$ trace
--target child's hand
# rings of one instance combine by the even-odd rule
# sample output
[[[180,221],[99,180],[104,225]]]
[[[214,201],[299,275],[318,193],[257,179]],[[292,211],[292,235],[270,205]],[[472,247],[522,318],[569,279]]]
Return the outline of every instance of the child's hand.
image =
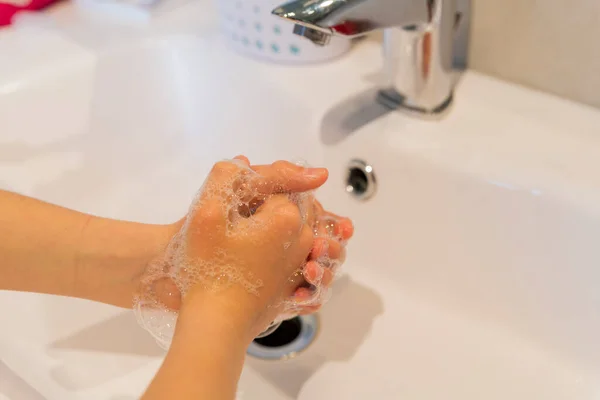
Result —
[[[178,225],[178,233],[172,240],[164,257],[152,264],[143,280],[144,284],[136,308],[142,324],[164,345],[169,344],[171,332],[161,332],[172,323],[154,314],[143,314],[153,309],[187,310],[186,315],[195,315],[200,319],[209,314],[215,319],[215,313],[227,319],[251,339],[280,315],[312,312],[318,309],[331,282],[337,266],[344,259],[343,246],[352,234],[352,222],[325,212],[309,192],[321,186],[327,180],[327,171],[323,169],[307,169],[285,162],[279,162],[266,166],[250,166],[246,158],[240,157],[235,161],[218,163],[214,167],[186,217]]]
[[[332,283],[338,269],[345,259],[345,245],[352,236],[354,231],[352,220],[334,214],[324,210],[321,204],[315,199],[315,218],[313,229],[315,237],[312,249],[304,269],[304,278],[313,288],[299,287],[294,294],[301,306],[296,313],[302,315],[310,314],[318,311],[326,300],[329,287]]]
[[[187,259],[173,276],[174,280],[179,280],[180,289],[185,295],[183,308],[188,302],[193,308],[196,301],[203,304],[209,303],[229,318],[237,318],[253,337],[262,331],[279,313],[284,302],[303,281],[300,269],[310,252],[313,245],[311,206],[312,198],[307,194],[287,195],[290,190],[294,192],[312,190],[323,184],[328,174],[323,170],[305,170],[288,163],[280,163],[264,169],[260,174],[252,171],[245,162],[217,164],[210,175],[197,202],[190,212],[183,228],[182,244]]]
[[[352,236],[354,231],[353,225],[351,220],[326,211],[318,201],[314,198],[313,209],[310,223],[313,228],[314,236],[313,247],[302,272],[307,284],[301,286],[294,292],[295,306],[287,307],[286,314],[279,316],[284,318],[296,315],[304,315],[313,313],[318,311],[327,299],[329,289],[339,267],[345,261],[345,245]],[[250,166],[257,173],[265,173],[270,166],[258,166]],[[235,158],[250,164],[249,160],[242,155]]]

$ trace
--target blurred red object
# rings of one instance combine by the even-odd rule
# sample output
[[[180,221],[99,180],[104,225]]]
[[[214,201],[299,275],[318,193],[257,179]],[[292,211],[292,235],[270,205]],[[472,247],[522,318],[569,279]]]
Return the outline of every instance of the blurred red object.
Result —
[[[14,15],[21,11],[33,11],[42,9],[53,3],[54,3],[60,0],[0,0],[0,26],[9,25]]]

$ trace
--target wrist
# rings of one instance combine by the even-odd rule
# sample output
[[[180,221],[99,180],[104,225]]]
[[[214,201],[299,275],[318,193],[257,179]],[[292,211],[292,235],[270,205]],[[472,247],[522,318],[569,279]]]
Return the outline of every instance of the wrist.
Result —
[[[184,398],[211,399],[231,399],[235,397],[235,389],[242,371],[248,342],[242,330],[208,298],[201,299],[194,297],[194,303],[189,300],[182,305],[177,322],[174,337],[163,364],[143,399]]]
[[[176,232],[177,227],[173,225],[152,225],[114,220],[90,216],[82,229],[82,234],[75,262],[76,275],[75,286],[76,296],[127,308],[132,306],[133,298],[138,287],[140,279],[149,263],[165,251],[170,239]]]
[[[256,323],[256,319],[251,311],[246,307],[247,303],[244,299],[231,293],[221,293],[193,291],[185,296],[178,316],[177,329],[194,330],[200,330],[209,329],[220,334],[225,339],[232,341],[239,341],[245,349],[254,338],[254,327]]]

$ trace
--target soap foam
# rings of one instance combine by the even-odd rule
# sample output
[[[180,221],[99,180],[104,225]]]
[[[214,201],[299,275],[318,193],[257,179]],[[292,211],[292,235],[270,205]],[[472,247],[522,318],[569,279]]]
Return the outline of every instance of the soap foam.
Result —
[[[195,196],[180,232],[172,238],[163,256],[153,261],[147,268],[141,281],[141,287],[134,301],[134,311],[139,324],[151,334],[162,348],[168,349],[173,338],[179,304],[193,286],[200,285],[207,290],[217,291],[237,284],[251,294],[259,296],[263,281],[244,268],[245,263],[218,247],[202,249],[208,253],[199,258],[189,253],[185,240],[194,220],[194,229],[202,229],[202,218],[212,218],[216,213],[204,212],[209,200],[213,205],[215,199],[220,199],[220,215],[227,216],[221,232],[233,240],[242,236],[246,240],[257,240],[251,234],[253,226],[263,223],[252,217],[262,204],[280,191],[280,187],[272,187],[258,174],[238,159],[217,164],[212,173],[224,173],[229,177],[225,180],[220,180],[218,185],[212,180],[207,180]],[[335,277],[344,257],[336,260],[330,259],[326,245],[321,256],[314,260],[323,268],[310,286],[303,278],[305,264],[300,266],[289,278],[290,282],[308,288],[311,296],[300,298],[287,298],[271,305],[281,310],[274,323],[294,317],[306,307],[322,305],[329,299],[331,290],[322,284],[324,269],[329,269]],[[297,229],[302,229],[305,223],[312,217],[314,237],[338,240],[343,250],[345,244],[336,230],[337,219],[329,215],[324,215],[316,204],[313,192],[287,194],[289,200],[296,205],[302,222]],[[167,296],[159,299],[155,290],[157,282],[168,282]],[[284,241],[283,245],[286,250],[292,246],[292,241]],[[290,237],[295,232],[289,231]]]

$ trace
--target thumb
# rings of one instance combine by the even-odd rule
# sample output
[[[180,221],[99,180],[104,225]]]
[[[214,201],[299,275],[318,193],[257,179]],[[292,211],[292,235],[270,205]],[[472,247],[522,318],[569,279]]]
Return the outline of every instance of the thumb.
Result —
[[[307,168],[290,163],[286,161],[278,161],[270,165],[258,165],[250,167],[261,176],[257,182],[257,189],[264,194],[304,192],[314,190],[323,185],[328,180],[328,170],[324,168]]]

